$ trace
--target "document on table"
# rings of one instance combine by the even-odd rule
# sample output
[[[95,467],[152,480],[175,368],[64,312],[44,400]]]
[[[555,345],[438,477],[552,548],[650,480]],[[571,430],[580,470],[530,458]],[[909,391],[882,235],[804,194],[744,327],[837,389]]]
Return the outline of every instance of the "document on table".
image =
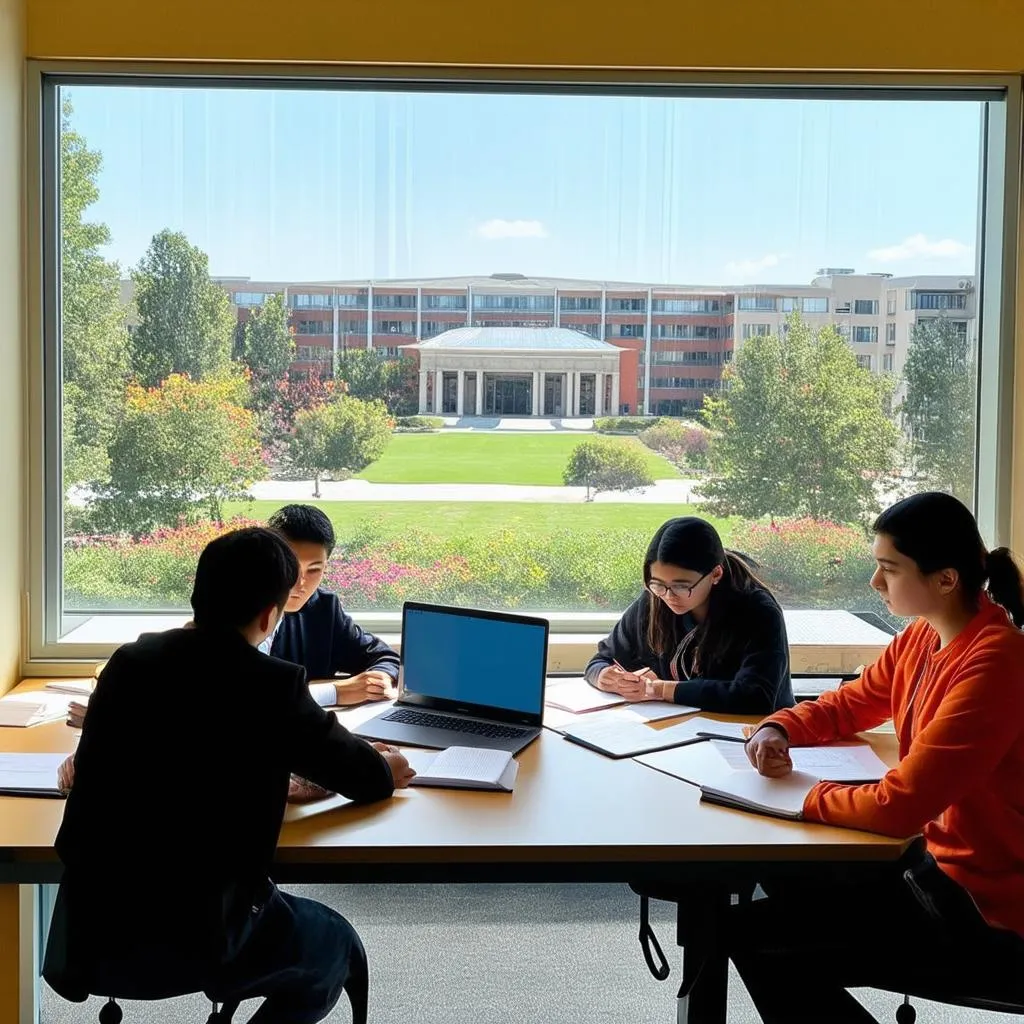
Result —
[[[403,751],[411,766],[417,773],[410,784],[414,786],[433,786],[447,788],[464,788],[512,792],[519,765],[508,751],[462,746],[453,746],[440,751],[415,749]]]
[[[822,781],[842,783],[866,783],[879,781],[889,769],[866,743],[842,743],[807,747],[791,747],[789,751],[793,764],[794,770],[804,772]],[[712,740],[711,744],[729,767],[735,770],[753,770],[744,747],[727,741]]]
[[[592,686],[582,677],[560,678],[556,677],[547,679],[545,693],[545,704],[558,709],[574,713],[584,713],[626,703],[626,698],[614,693],[603,692]]]
[[[0,701],[0,726],[27,727],[63,719],[66,715],[72,698],[66,695],[39,690],[6,695]]]
[[[57,774],[60,765],[68,756],[63,753],[0,753],[0,795],[39,797],[60,797],[64,795],[59,787]]]
[[[656,729],[645,722],[625,717],[616,711],[608,711],[598,715],[584,716],[579,723],[571,723],[561,728],[565,738],[614,758],[622,758],[678,746],[684,744],[703,742],[690,720],[662,729]]]

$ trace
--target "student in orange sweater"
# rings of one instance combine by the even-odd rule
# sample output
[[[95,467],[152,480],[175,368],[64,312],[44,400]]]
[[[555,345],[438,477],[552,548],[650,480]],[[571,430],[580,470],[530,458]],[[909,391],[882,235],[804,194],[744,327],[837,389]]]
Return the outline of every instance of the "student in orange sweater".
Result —
[[[749,758],[764,776],[781,776],[792,770],[788,749],[846,738],[892,718],[899,741],[899,764],[877,784],[855,786],[821,783],[811,790],[804,804],[804,819],[903,837],[924,833],[927,854],[909,867],[904,863],[887,879],[828,887],[786,886],[734,914],[731,955],[765,1023],[813,1020],[839,1023],[874,1020],[844,989],[850,987],[914,988],[914,979],[925,979],[933,989],[947,978],[953,987],[972,977],[979,986],[1016,984],[1024,958],[1024,632],[1024,597],[1021,574],[1007,549],[986,550],[971,512],[952,496],[933,492],[910,497],[889,508],[875,521],[873,551],[878,565],[870,583],[894,614],[916,619],[858,679],[833,692],[770,716],[746,744]]]

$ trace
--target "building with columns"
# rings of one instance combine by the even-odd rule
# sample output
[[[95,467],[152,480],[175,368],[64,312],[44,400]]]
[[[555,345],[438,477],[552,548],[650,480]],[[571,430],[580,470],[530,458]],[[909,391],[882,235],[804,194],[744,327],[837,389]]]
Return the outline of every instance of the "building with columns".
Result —
[[[420,353],[419,410],[425,414],[468,416],[534,416],[557,417],[598,416],[616,413],[620,406],[620,348],[571,328],[529,327],[467,327],[453,329],[413,346]]]

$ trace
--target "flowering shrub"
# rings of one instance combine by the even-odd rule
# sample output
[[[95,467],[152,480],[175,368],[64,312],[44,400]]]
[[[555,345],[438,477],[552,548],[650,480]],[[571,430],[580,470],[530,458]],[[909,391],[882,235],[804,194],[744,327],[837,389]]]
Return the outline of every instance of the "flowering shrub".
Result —
[[[706,428],[695,422],[664,420],[648,428],[639,435],[639,440],[649,448],[669,459],[673,464],[682,469],[704,469],[707,465],[707,455],[711,433]]]
[[[734,530],[731,546],[751,556],[759,565],[758,574],[775,589],[781,600],[789,606],[831,607],[842,606],[852,596],[867,595],[868,582],[875,567],[868,539],[861,529],[825,521],[802,518],[775,521],[771,523],[741,521]]]

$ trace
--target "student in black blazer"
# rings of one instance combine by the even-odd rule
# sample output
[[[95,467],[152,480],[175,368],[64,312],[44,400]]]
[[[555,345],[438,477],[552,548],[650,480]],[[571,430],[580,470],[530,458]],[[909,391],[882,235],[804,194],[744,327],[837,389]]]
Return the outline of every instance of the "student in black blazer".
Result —
[[[328,1014],[340,995],[358,935],[344,918],[314,901],[281,893],[268,878],[292,772],[362,803],[384,799],[413,776],[405,759],[396,749],[355,738],[310,698],[303,668],[262,654],[256,647],[273,630],[299,572],[295,556],[278,534],[261,528],[233,531],[209,543],[199,559],[193,596],[194,628],[147,635],[115,652],[97,682],[74,761],[74,780],[55,847],[65,867],[43,972],[56,992],[76,1000],[90,993],[153,999],[191,991],[215,992],[224,1000],[266,997],[252,1020],[258,1024],[312,1024]],[[169,705],[165,695],[173,687],[183,698]]]
[[[586,679],[597,688],[635,700],[655,699],[693,706],[712,712],[763,715],[793,705],[787,636],[782,611],[767,587],[754,576],[745,558],[724,549],[713,525],[697,517],[671,519],[660,527],[648,547],[643,566],[645,592],[630,605],[585,669]]]

